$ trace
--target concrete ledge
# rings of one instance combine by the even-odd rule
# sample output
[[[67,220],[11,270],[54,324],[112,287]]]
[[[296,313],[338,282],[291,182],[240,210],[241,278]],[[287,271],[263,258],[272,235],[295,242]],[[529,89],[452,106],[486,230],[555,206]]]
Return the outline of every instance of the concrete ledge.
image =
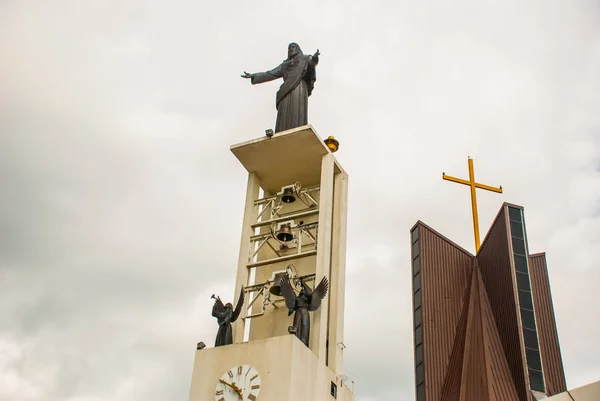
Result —
[[[330,401],[334,398],[330,395],[331,381],[337,384],[337,400],[344,401],[353,401],[354,397],[351,391],[340,383],[331,370],[308,348],[294,334],[219,347],[196,350],[190,395],[190,401],[209,401],[215,399],[215,390],[218,380],[228,369],[242,365],[249,365],[254,367],[261,376],[261,390],[257,400],[264,401]]]
[[[291,176],[304,187],[318,185],[320,181],[321,164],[322,156],[330,152],[327,147],[311,125],[307,125],[278,133],[270,138],[266,136],[233,145],[229,148],[248,172],[254,172],[258,175],[261,188],[271,193],[277,193],[283,186],[293,184],[293,182],[288,182]],[[335,164],[339,172],[339,164]]]

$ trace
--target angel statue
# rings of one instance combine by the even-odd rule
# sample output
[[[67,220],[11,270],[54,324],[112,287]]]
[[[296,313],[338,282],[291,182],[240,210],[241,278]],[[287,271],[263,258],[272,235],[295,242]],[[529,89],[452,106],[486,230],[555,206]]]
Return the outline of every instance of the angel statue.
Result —
[[[290,326],[288,330],[291,334],[295,334],[307,347],[309,346],[310,330],[310,322],[309,313],[317,310],[321,306],[321,301],[327,293],[328,289],[328,281],[325,276],[313,292],[302,280],[301,285],[301,289],[298,295],[296,295],[288,277],[284,276],[281,280],[280,286],[281,295],[284,297],[286,305],[289,310],[288,317],[295,311],[293,326]]]
[[[239,316],[244,302],[244,290],[242,286],[237,304],[234,311],[232,304],[228,303],[224,305],[218,296],[212,295],[210,299],[216,299],[212,311],[212,316],[217,318],[219,326],[215,342],[215,347],[232,344],[233,340],[231,323],[235,322]]]

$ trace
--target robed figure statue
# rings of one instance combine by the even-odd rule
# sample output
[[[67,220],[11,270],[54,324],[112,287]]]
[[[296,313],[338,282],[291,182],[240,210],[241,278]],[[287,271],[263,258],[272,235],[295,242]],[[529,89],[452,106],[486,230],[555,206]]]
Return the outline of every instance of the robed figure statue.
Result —
[[[301,289],[298,295],[296,295],[288,277],[284,276],[281,280],[280,288],[281,294],[284,297],[286,305],[289,310],[288,316],[295,312],[293,324],[289,329],[289,332],[296,335],[307,347],[309,346],[310,330],[310,321],[309,312],[315,311],[321,306],[321,301],[327,293],[328,289],[328,281],[325,276],[313,291],[303,282],[301,282]]]
[[[250,78],[252,84],[258,84],[274,80],[279,78],[283,78],[283,83],[277,93],[276,98],[277,119],[276,121],[275,132],[278,132],[308,124],[308,98],[311,94],[316,80],[316,73],[315,68],[319,61],[319,57],[320,53],[318,49],[314,55],[304,55],[298,44],[294,43],[290,43],[288,47],[288,58],[275,68],[269,71],[251,74],[246,72],[241,76],[244,78]]]
[[[219,327],[216,337],[215,343],[215,347],[232,344],[233,340],[231,323],[235,322],[239,316],[244,302],[244,290],[242,287],[240,294],[235,310],[230,302],[224,305],[219,297],[213,294],[211,298],[215,299],[212,311],[212,316],[217,318],[217,320]]]

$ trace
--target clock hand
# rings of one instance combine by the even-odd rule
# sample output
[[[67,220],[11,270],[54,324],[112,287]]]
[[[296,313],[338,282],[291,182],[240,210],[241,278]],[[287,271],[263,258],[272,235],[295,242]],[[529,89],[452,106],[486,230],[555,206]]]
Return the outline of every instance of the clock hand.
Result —
[[[231,384],[221,379],[219,379],[220,382],[230,387],[237,393],[241,400],[243,397],[243,396],[241,392],[241,389],[236,386],[235,383]]]
[[[236,391],[236,392],[238,391],[237,386],[234,385],[236,384],[231,384],[221,379],[219,379],[220,382],[230,387]]]
[[[233,382],[232,385],[232,387],[236,392],[240,398],[241,399],[243,399],[243,396],[242,389],[236,386],[235,382]]]

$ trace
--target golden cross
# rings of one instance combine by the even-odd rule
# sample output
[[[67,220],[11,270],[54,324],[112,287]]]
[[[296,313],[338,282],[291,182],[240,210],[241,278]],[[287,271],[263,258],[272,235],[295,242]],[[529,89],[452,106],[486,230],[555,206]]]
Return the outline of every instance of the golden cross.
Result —
[[[472,208],[474,232],[475,238],[475,245],[476,253],[479,251],[480,245],[479,226],[478,219],[476,195],[476,188],[482,189],[498,193],[502,193],[502,187],[497,188],[477,183],[475,181],[474,174],[473,161],[469,156],[468,160],[469,176],[469,181],[445,175],[445,173],[442,173],[442,179],[469,186],[470,187]]]

